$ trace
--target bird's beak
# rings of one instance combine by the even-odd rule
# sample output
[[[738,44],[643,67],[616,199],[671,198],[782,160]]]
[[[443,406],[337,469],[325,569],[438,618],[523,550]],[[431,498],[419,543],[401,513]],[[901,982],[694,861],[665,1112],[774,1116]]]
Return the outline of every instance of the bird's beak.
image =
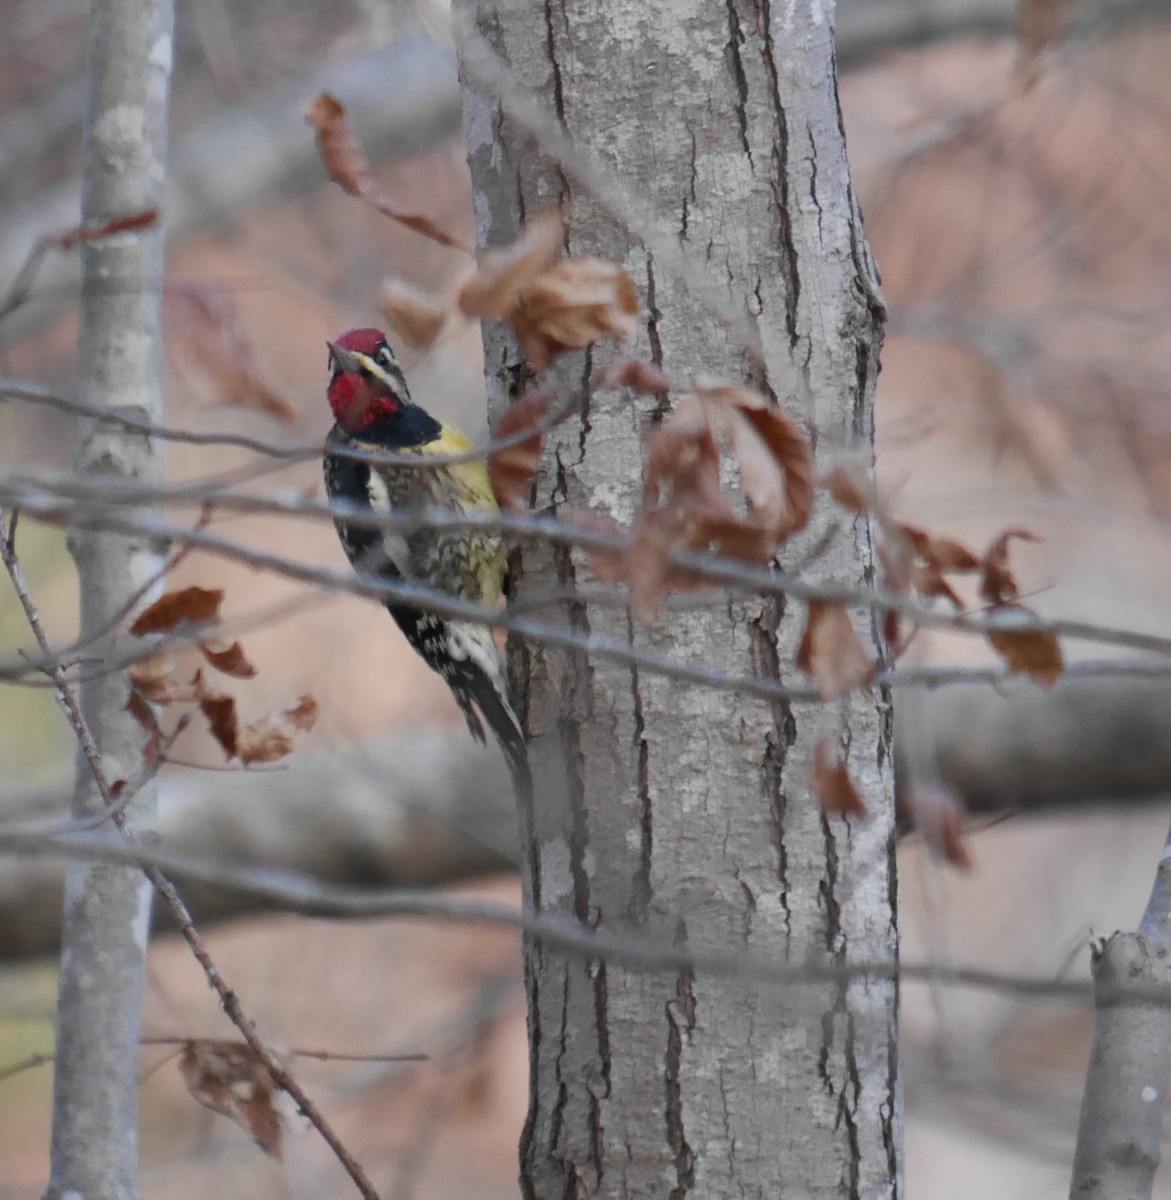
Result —
[[[327,341],[327,345],[332,363],[336,369],[344,373],[360,374],[364,370],[369,370],[370,361],[366,357],[347,350]]]

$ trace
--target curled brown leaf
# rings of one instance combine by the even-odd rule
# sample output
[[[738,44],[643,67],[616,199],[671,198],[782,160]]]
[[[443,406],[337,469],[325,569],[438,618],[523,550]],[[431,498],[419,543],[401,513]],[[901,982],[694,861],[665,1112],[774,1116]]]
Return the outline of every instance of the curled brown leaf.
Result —
[[[207,721],[211,734],[219,745],[226,759],[230,760],[236,757],[238,752],[238,719],[235,700],[231,696],[208,691],[199,697],[199,707]]]
[[[316,722],[317,706],[312,697],[303,694],[295,704],[252,723],[240,730],[237,739],[237,754],[244,766],[269,763],[280,760],[290,754],[295,747],[293,732],[311,729]]]
[[[814,755],[814,763],[810,780],[811,789],[818,799],[824,813],[845,816],[865,817],[867,811],[864,803],[849,775],[846,764],[832,748],[829,742],[823,739],[816,744]]]
[[[168,288],[165,297],[166,311],[175,333],[169,344],[174,347],[179,365],[196,386],[217,403],[264,412],[286,422],[296,420],[297,410],[267,379],[252,342],[247,336],[236,304],[230,293],[206,284],[187,283]]]
[[[560,208],[543,211],[527,222],[516,241],[503,249],[485,251],[480,256],[477,268],[461,287],[458,298],[460,308],[469,318],[507,318],[516,308],[525,289],[557,260],[563,250],[565,235],[565,217]]]
[[[378,302],[379,310],[391,325],[412,345],[420,349],[428,348],[435,341],[448,318],[448,311],[434,296],[403,280],[388,277],[381,283]]]
[[[605,583],[617,583],[626,582],[628,578],[628,558],[626,550],[587,545],[586,549],[591,569],[598,580]],[[579,529],[585,532],[599,534],[609,537],[621,537],[625,533],[617,521],[606,515],[587,510],[562,508],[558,516],[567,529]]]
[[[522,292],[517,305],[508,318],[524,355],[536,369],[544,368],[559,354],[590,345],[605,336],[621,341],[637,330],[640,309],[634,285],[627,273],[615,264],[598,258],[576,257],[559,262],[541,274]]]
[[[206,624],[217,620],[224,595],[223,589],[207,589],[195,586],[167,592],[141,612],[130,626],[130,634],[137,636],[171,631],[181,623]]]
[[[526,508],[532,479],[538,464],[542,443],[542,430],[552,397],[548,391],[534,391],[523,396],[503,415],[493,431],[494,439],[498,441],[532,430],[530,434],[511,444],[494,449],[488,456],[488,470],[493,491],[502,508],[522,510]]]
[[[979,564],[981,573],[980,594],[987,603],[995,605],[1005,604],[1017,599],[1020,593],[1016,580],[1008,565],[1008,550],[1011,540],[1015,539],[1038,542],[1042,539],[1026,529],[1012,528],[1001,532],[989,546]]]
[[[181,697],[183,686],[179,683],[176,673],[177,666],[172,656],[159,652],[139,661],[130,668],[129,676],[137,691],[148,701],[159,704],[168,704]]]
[[[204,641],[199,643],[199,649],[208,663],[224,674],[237,678],[250,678],[256,676],[256,668],[247,660],[239,640],[229,644],[219,642]]]
[[[1016,603],[996,605],[989,613],[990,619],[996,622],[997,627],[988,631],[987,638],[992,647],[1012,670],[1026,674],[1045,687],[1053,686],[1064,670],[1063,654],[1057,634],[1046,630],[1014,630],[1010,627],[1013,618],[1033,622],[1037,615],[1026,607]]]
[[[143,751],[144,763],[152,763],[157,760],[161,751],[161,731],[154,713],[141,694],[135,691],[130,694],[125,708],[134,718],[146,736],[146,744]]]
[[[612,366],[606,373],[599,386],[601,390],[614,390],[628,388],[640,395],[655,395],[665,393],[670,390],[670,380],[660,368],[643,359],[635,357],[627,357]]]
[[[745,388],[720,386],[699,386],[696,395],[715,404],[739,413],[760,439],[775,468],[781,472],[781,501],[775,519],[769,520],[779,544],[806,525],[813,506],[813,459],[811,446],[799,424],[778,406],[771,403],[758,393]],[[771,479],[768,506],[762,503],[758,508],[772,508]],[[750,481],[744,479],[747,494]]]
[[[839,604],[818,600],[810,600],[806,625],[798,650],[796,661],[797,667],[812,676],[823,699],[829,700],[870,682],[875,672],[875,664],[867,654],[856,632],[848,611]]]
[[[868,468],[860,462],[838,464],[820,477],[819,483],[828,490],[835,501],[849,511],[860,514],[879,511],[878,499]]]
[[[441,244],[454,248],[469,250],[460,240],[451,236],[427,216],[403,211],[387,198],[372,175],[368,163],[349,126],[343,105],[330,93],[320,93],[306,110],[306,119],[316,132],[319,153],[330,179],[341,186],[347,193],[360,199],[384,215]]]
[[[565,228],[563,212],[554,208],[530,220],[513,246],[483,254],[476,271],[462,284],[458,303],[466,316],[501,319],[510,323],[525,356],[536,369],[547,367],[554,357],[568,350],[582,348],[605,336],[621,339],[630,335],[637,327],[640,310],[634,285],[627,273],[614,263],[591,257],[573,257],[557,262],[564,243]]]
[[[963,808],[958,796],[952,791],[938,784],[914,783],[900,797],[900,806],[909,825],[918,832],[932,854],[963,871],[969,871],[973,864],[963,833]]]
[[[193,1039],[186,1043],[180,1061],[180,1074],[191,1096],[202,1105],[232,1120],[242,1127],[262,1149],[280,1159],[282,1144],[282,1122],[275,1103],[275,1086],[266,1067],[245,1042],[204,1039]]]

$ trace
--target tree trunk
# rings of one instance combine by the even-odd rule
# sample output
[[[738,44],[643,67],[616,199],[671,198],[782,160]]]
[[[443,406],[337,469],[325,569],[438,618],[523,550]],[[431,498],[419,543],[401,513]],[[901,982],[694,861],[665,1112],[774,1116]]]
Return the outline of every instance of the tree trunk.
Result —
[[[476,91],[477,34],[464,48],[465,99],[480,238],[491,245],[509,241],[524,218],[561,200],[573,201],[571,251],[602,254],[623,264],[640,286],[648,316],[640,345],[683,390],[697,374],[756,385],[806,422],[823,467],[840,451],[869,446],[883,311],[849,176],[838,108],[830,13],[815,0],[783,5],[737,0],[716,7],[689,0],[567,0],[538,9],[478,0],[470,23],[567,134],[599,156],[641,201],[627,221],[677,239],[696,276],[730,289],[733,322],[713,318],[685,281],[545,156],[497,99]],[[533,906],[700,950],[733,946],[774,959],[861,962],[895,955],[889,698],[861,694],[838,706],[766,703],[591,659],[524,645],[515,672],[537,773],[537,803],[523,824],[527,898]],[[530,1109],[520,1153],[526,1197],[896,1196],[901,1188],[901,1091],[896,1045],[897,987],[885,981],[778,992],[684,970],[671,979],[567,960],[532,940],[526,949],[531,1049]],[[575,602],[567,620],[578,628],[733,673],[788,679],[804,621],[799,605],[751,599],[670,616],[648,631],[614,608]],[[538,508],[589,507],[629,522],[638,501],[642,440],[667,407],[623,393],[594,393],[583,416],[549,437],[539,478]],[[820,499],[809,528],[784,554],[794,564],[817,545],[816,576],[865,586],[874,566],[871,531],[863,521],[845,525]],[[865,823],[823,817],[807,786],[816,742],[839,736],[872,815]],[[526,548],[519,591],[582,583],[588,568],[577,552]],[[489,329],[485,341],[491,405],[497,413],[527,376],[509,336]],[[752,353],[736,339],[737,323],[760,340]],[[596,378],[603,354],[594,352],[581,369]]]
[[[139,1021],[151,895],[142,871],[74,861],[66,874],[57,1024],[51,1178],[46,1197],[76,1200],[126,1200],[137,1196],[137,1090]],[[97,226],[115,217],[159,208],[162,199],[173,20],[171,0],[97,0],[92,17],[83,218]],[[85,244],[79,358],[82,392],[87,402],[160,421],[162,380],[161,299],[163,244],[161,218],[153,226]],[[132,593],[160,569],[163,548],[144,539],[99,532],[73,533],[69,543],[79,572],[82,638],[103,630]],[[82,708],[110,779],[131,781],[144,764],[145,734],[127,708],[128,676],[118,672],[92,676],[82,687]],[[161,458],[147,439],[112,426],[87,424],[79,431],[76,472],[161,483]],[[85,817],[104,807],[89,765],[79,754],[74,813]],[[126,813],[135,829],[148,822],[154,807],[153,786],[140,791]]]

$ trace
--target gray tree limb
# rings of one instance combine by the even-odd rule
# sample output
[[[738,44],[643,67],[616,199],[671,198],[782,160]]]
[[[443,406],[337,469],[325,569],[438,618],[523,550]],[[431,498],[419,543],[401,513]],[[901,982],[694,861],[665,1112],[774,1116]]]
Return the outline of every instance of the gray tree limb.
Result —
[[[516,815],[503,761],[466,738],[442,730],[412,730],[365,749],[295,756],[284,770],[222,773],[174,769],[160,779],[157,834],[167,850],[221,861],[290,871],[331,882],[389,887],[448,883],[516,866]],[[61,863],[27,858],[0,866],[0,959],[47,953],[59,944]],[[58,817],[62,789],[51,787],[5,799],[3,829],[42,829]],[[182,891],[194,918],[201,922],[238,916],[257,908],[249,894],[191,884]]]
[[[1070,1193],[1071,1200],[1140,1200],[1151,1195],[1160,1158],[1164,1108],[1171,1075],[1171,1006],[1128,996],[1171,985],[1171,837],[1169,833],[1147,908],[1137,933],[1115,933],[1094,948],[1092,969],[1097,1000],[1092,1048],[1083,1097]]]
[[[942,784],[972,813],[1034,812],[1113,803],[1153,801],[1171,793],[1171,685],[1159,679],[1063,679],[1051,690],[1022,679],[992,687],[984,685],[948,687],[928,693],[900,692],[896,741],[901,792],[923,781]]]
[[[138,1046],[151,890],[140,870],[74,861],[66,872],[58,1000],[50,1179],[46,1200],[133,1200],[137,1196]],[[92,10],[84,172],[83,219],[96,226],[124,214],[159,208],[163,189],[173,30],[172,0],[98,0]],[[83,280],[79,356],[83,393],[90,404],[127,410],[152,420],[161,418],[163,231],[159,223],[85,244],[82,253]],[[75,530],[68,541],[79,573],[82,637],[105,626],[131,593],[156,575],[163,561],[162,548],[151,538]],[[95,676],[81,687],[81,709],[108,776],[133,780],[146,758],[147,734],[128,710],[129,680],[123,673]],[[75,461],[76,473],[160,483],[162,455],[147,437],[87,421],[80,426]],[[105,811],[90,762],[79,753],[73,811],[80,818]],[[147,784],[132,800],[124,815],[130,828],[149,826],[154,808],[154,786]]]

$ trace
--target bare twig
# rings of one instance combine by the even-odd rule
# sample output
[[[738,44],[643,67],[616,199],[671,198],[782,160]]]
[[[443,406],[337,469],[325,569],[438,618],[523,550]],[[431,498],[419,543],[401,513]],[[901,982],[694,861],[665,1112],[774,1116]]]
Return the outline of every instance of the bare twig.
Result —
[[[281,1061],[261,1038],[254,1024],[224,979],[195,927],[185,904],[160,868],[148,862],[140,862],[142,869],[157,892],[172,911],[181,933],[204,972],[209,985],[217,994],[224,1010],[276,1084],[291,1097],[327,1143],[366,1200],[379,1200],[361,1166],[356,1162],[325,1117]],[[73,729],[109,816],[123,835],[127,848],[135,848],[136,841],[130,832],[98,750],[73,691],[59,666],[50,669],[60,703]],[[9,572],[27,619],[42,652],[51,656],[52,650],[17,559],[13,541],[13,521],[0,539],[0,556]]]
[[[504,904],[456,899],[438,890],[374,890],[325,884],[303,875],[257,867],[234,866],[168,851],[161,847],[120,844],[87,836],[48,837],[33,833],[0,833],[0,855],[73,857],[152,867],[180,878],[248,893],[274,906],[310,915],[346,918],[394,917],[509,928],[539,937],[548,947],[582,958],[610,961],[641,972],[676,971],[687,967],[717,976],[738,977],[776,986],[814,986],[863,978],[886,979],[989,991],[1007,995],[1088,1000],[1094,993],[1089,981],[1041,978],[979,968],[889,960],[846,965],[829,960],[789,964],[745,954],[674,943],[675,923],[661,938],[615,933],[560,914],[526,911]],[[1124,998],[1171,1006],[1171,986],[1151,986],[1143,989],[1106,991],[1107,999]]]

